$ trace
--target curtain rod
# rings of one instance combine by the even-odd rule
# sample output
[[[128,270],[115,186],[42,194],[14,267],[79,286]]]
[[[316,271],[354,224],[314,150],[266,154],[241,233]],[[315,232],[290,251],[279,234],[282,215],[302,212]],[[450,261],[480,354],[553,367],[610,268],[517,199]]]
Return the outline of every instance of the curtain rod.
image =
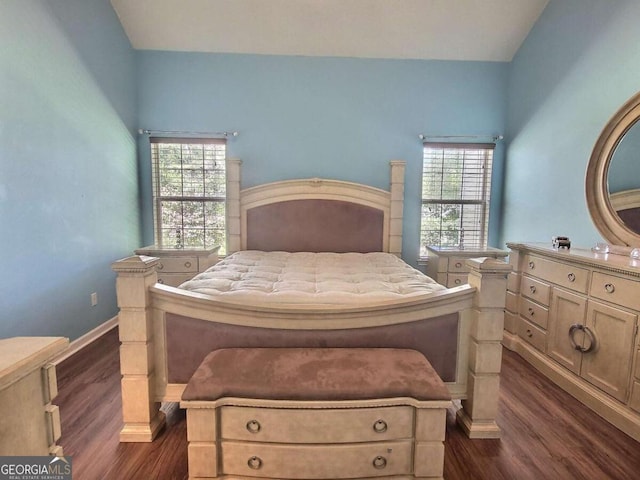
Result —
[[[211,137],[215,136],[232,137],[236,137],[240,134],[238,131],[226,132],[228,131],[218,132],[203,132],[181,131],[167,131],[159,130],[139,129],[138,132],[141,136],[142,134],[151,135],[177,135],[198,136]]]
[[[457,135],[443,136],[433,135],[419,134],[418,137],[420,140],[424,141],[428,139],[484,139],[491,138],[494,143],[504,139],[504,135]]]

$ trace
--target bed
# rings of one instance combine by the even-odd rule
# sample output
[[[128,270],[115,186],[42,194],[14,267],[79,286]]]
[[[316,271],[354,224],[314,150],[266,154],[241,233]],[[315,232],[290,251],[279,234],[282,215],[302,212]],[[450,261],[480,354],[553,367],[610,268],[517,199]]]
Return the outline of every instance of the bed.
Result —
[[[471,438],[497,438],[499,434],[496,418],[506,286],[510,266],[496,259],[469,259],[469,284],[449,289],[438,285],[401,260],[405,162],[391,161],[389,191],[350,182],[325,179],[286,180],[240,190],[240,160],[227,160],[227,259],[179,288],[157,284],[156,258],[135,255],[112,264],[117,273],[122,397],[124,426],[119,436],[122,442],[151,442],[164,425],[160,402],[179,402],[185,385],[204,357],[213,350],[230,347],[366,347],[411,348],[424,353],[461,406],[457,413],[458,422]],[[321,259],[328,259],[329,269],[319,273],[314,269]],[[259,291],[259,295],[249,295],[246,288],[230,288],[231,284]],[[237,268],[248,274],[240,279]],[[346,261],[351,258],[360,268]]]

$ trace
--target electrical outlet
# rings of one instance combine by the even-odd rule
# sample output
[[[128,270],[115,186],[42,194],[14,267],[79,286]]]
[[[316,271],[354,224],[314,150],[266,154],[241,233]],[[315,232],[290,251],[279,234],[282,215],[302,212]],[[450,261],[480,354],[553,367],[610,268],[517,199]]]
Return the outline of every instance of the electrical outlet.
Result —
[[[98,303],[98,297],[97,292],[94,292],[90,294],[91,306],[96,306]]]

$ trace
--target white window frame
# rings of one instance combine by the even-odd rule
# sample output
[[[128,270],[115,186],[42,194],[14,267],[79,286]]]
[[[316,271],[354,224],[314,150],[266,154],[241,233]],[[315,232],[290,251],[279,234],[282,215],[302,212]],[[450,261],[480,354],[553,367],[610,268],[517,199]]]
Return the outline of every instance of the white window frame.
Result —
[[[188,138],[150,137],[153,189],[153,205],[155,244],[163,248],[209,248],[220,245],[219,254],[225,254],[226,247],[226,140],[211,138]],[[162,160],[163,146],[174,149],[179,148],[178,156],[180,160],[167,167],[166,172],[173,171],[174,178],[169,187],[163,185],[163,164]],[[179,209],[175,209],[171,225],[164,223],[169,215],[164,216],[164,209],[171,203],[180,204]],[[197,210],[199,204],[203,207],[198,219],[188,221],[187,207]],[[207,189],[212,175],[216,176],[217,191],[208,193]],[[206,215],[212,208],[221,213],[217,215]],[[196,151],[189,152],[190,148]]]
[[[495,144],[445,143],[425,142],[423,152],[423,166],[420,241],[420,257],[425,257],[429,254],[425,246],[456,249],[487,249],[492,167]],[[445,208],[454,215],[459,214],[458,219],[447,221],[443,212]],[[465,235],[465,223],[468,228]]]

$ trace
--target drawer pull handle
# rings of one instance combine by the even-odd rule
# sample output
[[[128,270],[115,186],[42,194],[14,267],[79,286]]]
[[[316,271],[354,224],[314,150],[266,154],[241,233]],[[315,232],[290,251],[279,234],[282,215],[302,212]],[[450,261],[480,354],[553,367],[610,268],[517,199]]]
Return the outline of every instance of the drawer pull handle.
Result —
[[[587,326],[580,324],[572,324],[569,330],[569,337],[572,345],[574,349],[583,353],[588,353],[592,351],[597,348],[597,339],[594,333]],[[589,339],[589,344],[586,348],[583,345],[579,345],[575,342],[574,335],[577,330],[583,331]]]
[[[190,268],[192,264],[190,263],[192,262],[188,261],[184,263],[184,265],[186,268]]]
[[[536,293],[537,290],[535,285],[530,285],[530,291],[532,294]]]
[[[535,312],[533,308],[530,307],[528,308],[529,314],[532,318],[535,314]]]
[[[528,265],[530,269],[534,269],[535,267],[535,263],[533,261],[529,261]]]
[[[163,279],[159,279],[158,278],[157,283],[163,284],[165,283]]]
[[[527,329],[526,333],[527,337],[531,338],[533,335],[532,331],[530,330],[532,329]]]
[[[262,460],[258,457],[257,456],[253,456],[249,458],[247,463],[250,468],[256,470],[260,469],[261,468],[263,464]]]
[[[163,270],[164,266],[162,263],[159,263],[157,266],[157,270]]]
[[[380,419],[373,424],[373,430],[377,433],[383,433],[387,431],[388,427],[387,423],[384,420]]]
[[[608,283],[604,285],[604,287],[605,291],[610,294],[614,292],[615,291],[615,287],[613,284],[609,283]]]
[[[455,268],[460,268],[462,267],[462,263],[460,262],[456,262],[455,264]]]
[[[574,282],[576,278],[576,277],[574,273],[569,273],[567,276],[569,281],[572,282]]]
[[[261,429],[261,424],[256,420],[250,420],[246,425],[246,429],[251,433],[258,433]]]
[[[374,468],[378,469],[380,470],[385,468],[387,464],[387,461],[385,457],[381,456],[378,456],[374,458],[373,463]]]
[[[455,279],[454,284],[456,285],[460,285],[462,283],[461,279]]]

